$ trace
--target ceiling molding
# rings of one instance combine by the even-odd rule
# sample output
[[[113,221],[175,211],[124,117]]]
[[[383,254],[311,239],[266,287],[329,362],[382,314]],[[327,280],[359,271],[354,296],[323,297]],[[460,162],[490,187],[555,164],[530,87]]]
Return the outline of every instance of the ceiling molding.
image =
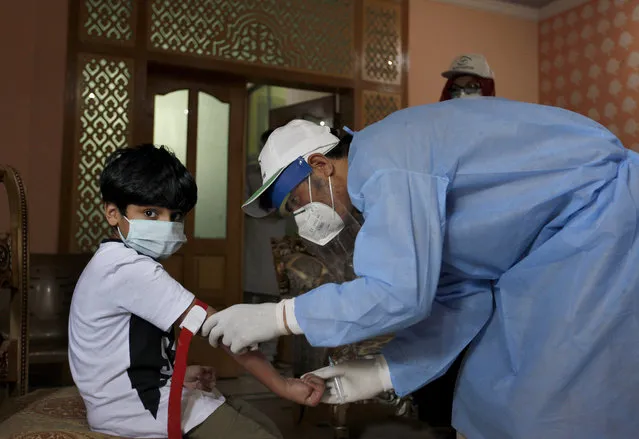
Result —
[[[556,0],[548,5],[540,9],[539,15],[539,19],[542,20],[549,18],[573,8],[580,6],[590,1],[591,0]]]
[[[452,4],[468,8],[473,9],[497,13],[532,21],[539,21],[540,10],[535,8],[508,3],[496,0],[430,0],[435,2]]]

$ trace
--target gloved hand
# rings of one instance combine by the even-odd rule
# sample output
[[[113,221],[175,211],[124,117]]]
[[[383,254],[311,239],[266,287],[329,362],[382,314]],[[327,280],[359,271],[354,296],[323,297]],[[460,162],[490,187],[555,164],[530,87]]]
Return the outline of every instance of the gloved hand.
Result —
[[[202,326],[201,331],[204,336],[208,336],[209,342],[213,347],[217,347],[220,338],[222,338],[222,344],[226,345],[235,354],[241,353],[254,344],[270,340],[289,333],[284,322],[284,302],[279,303],[247,304],[234,305],[208,317]]]
[[[321,402],[329,404],[339,404],[355,402],[372,398],[381,393],[392,389],[392,384],[387,363],[383,356],[379,355],[373,359],[353,360],[344,362],[340,364],[319,369],[310,373],[326,380],[326,390],[322,398]],[[343,391],[343,400],[340,400],[336,386],[335,378],[341,380],[341,387]]]

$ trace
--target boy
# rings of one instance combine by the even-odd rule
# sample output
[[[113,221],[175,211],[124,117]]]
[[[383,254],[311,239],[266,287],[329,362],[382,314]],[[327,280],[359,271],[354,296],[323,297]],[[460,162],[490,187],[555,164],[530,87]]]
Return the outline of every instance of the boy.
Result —
[[[69,357],[72,375],[86,405],[88,421],[93,431],[132,438],[158,438],[167,436],[167,410],[175,350],[172,326],[180,323],[194,304],[194,295],[185,289],[166,272],[158,261],[175,253],[186,240],[183,229],[184,216],[195,207],[197,199],[197,187],[193,177],[174,155],[165,148],[150,144],[117,150],[108,158],[100,179],[106,219],[113,232],[113,238],[103,241],[77,283],[72,300],[69,324]],[[243,402],[226,399],[213,388],[214,378],[211,368],[191,366],[187,369],[182,397],[182,431],[192,439],[228,438],[249,439],[272,439],[282,437],[272,421]],[[282,378],[259,352],[251,352],[234,358],[273,392],[301,404],[317,405],[324,390],[323,381],[314,378],[299,380]],[[210,307],[206,313],[210,316],[214,312]]]

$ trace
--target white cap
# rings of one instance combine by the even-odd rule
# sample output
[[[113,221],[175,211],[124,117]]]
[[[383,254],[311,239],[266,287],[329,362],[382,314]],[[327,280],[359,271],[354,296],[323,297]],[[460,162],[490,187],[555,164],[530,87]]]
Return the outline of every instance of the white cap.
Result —
[[[272,210],[264,210],[259,205],[259,198],[277,179],[287,167],[301,157],[306,160],[311,155],[315,153],[326,154],[339,143],[339,139],[330,132],[330,128],[326,126],[321,126],[309,121],[296,119],[272,132],[260,153],[258,160],[260,167],[263,185],[241,206],[247,214],[256,217],[267,216]]]
[[[455,58],[448,70],[442,73],[442,76],[446,78],[452,78],[452,77],[466,74],[473,75],[488,79],[494,79],[494,73],[490,68],[485,57],[480,54],[465,54]]]

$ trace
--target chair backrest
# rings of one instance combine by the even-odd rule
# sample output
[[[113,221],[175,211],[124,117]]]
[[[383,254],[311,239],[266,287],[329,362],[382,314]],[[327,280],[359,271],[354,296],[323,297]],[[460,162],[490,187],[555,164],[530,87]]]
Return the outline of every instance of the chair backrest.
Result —
[[[276,273],[280,290],[280,294],[284,297],[295,297],[328,282],[340,282],[339,275],[332,272],[322,260],[311,255],[305,247],[303,242],[299,237],[286,236],[282,238],[271,238],[271,242]],[[298,369],[306,372],[325,365],[329,354],[338,362],[353,359],[363,358],[381,353],[382,347],[394,338],[394,334],[387,334],[359,342],[328,349],[312,348],[303,336],[297,338],[294,347],[294,371]]]
[[[23,395],[27,393],[28,385],[28,326],[29,256],[28,225],[26,191],[19,173],[10,166],[0,165],[0,181],[5,187],[9,204],[10,234],[0,238],[0,288],[9,290],[9,340],[4,345],[4,351],[0,360],[0,383],[4,382],[12,386],[10,390],[12,395]]]
[[[73,291],[80,276],[93,254],[32,254],[30,261],[29,317],[30,321],[29,337],[30,345],[30,359],[32,366],[35,362],[42,363],[67,363],[68,335],[68,319]]]
[[[308,252],[300,238],[296,236],[285,236],[281,238],[271,238],[271,245],[277,281],[280,289],[280,294],[285,297],[295,297],[319,286],[325,283],[334,282],[338,281],[323,261],[313,256]]]

